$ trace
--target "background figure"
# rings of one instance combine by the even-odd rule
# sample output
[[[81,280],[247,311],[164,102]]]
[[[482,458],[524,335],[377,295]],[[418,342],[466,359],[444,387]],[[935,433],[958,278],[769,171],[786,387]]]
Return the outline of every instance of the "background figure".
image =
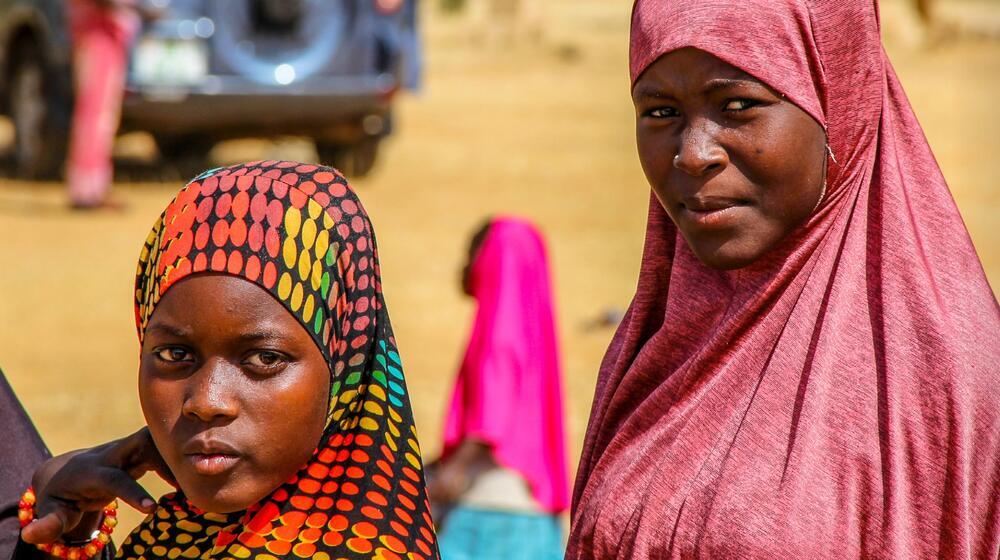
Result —
[[[124,0],[70,0],[69,5],[70,30],[73,42],[75,99],[67,166],[67,178],[71,204],[78,208],[93,208],[106,205],[113,174],[112,151],[119,120],[128,60],[128,48],[138,29],[140,21],[134,6]]]
[[[568,508],[568,486],[564,439],[560,368],[547,260],[541,234],[529,223],[520,219],[505,218],[490,222],[473,237],[463,278],[464,290],[478,301],[478,309],[469,344],[454,389],[445,427],[444,450],[429,486],[432,500],[439,504],[438,515],[450,508],[441,524],[440,545],[444,560],[478,559],[562,559],[564,540],[557,515]]]

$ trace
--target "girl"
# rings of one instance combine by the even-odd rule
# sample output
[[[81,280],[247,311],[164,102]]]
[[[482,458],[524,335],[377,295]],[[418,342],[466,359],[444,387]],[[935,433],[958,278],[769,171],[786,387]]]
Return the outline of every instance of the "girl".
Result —
[[[135,292],[136,321],[141,345],[139,395],[148,428],[128,438],[85,452],[55,458],[35,476],[39,519],[22,530],[24,541],[45,544],[77,525],[97,527],[92,512],[118,495],[152,514],[128,536],[118,552],[119,558],[438,558],[423,482],[421,461],[400,362],[381,290],[377,254],[371,225],[357,197],[339,173],[326,167],[274,161],[216,169],[185,185],[154,226],[140,257]],[[151,468],[177,482],[178,492],[164,496],[154,508],[132,478]],[[106,511],[100,534],[78,548],[46,548],[56,556],[87,558],[104,541],[113,511]]]
[[[519,560],[561,560],[563,556],[563,533],[557,516],[568,508],[568,487],[563,428],[560,365],[547,260],[541,235],[528,221],[506,217],[491,220],[473,236],[463,277],[464,291],[477,300],[478,308],[466,354],[456,380],[446,422],[443,456],[437,464],[430,493],[439,506],[450,507],[441,532],[441,552],[445,560]]]

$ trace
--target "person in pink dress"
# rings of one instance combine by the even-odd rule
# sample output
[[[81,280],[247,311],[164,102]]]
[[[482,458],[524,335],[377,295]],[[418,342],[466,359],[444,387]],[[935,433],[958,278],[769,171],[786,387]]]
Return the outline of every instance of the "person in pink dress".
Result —
[[[70,202],[74,208],[97,208],[112,205],[109,195],[113,176],[112,151],[119,120],[127,70],[129,47],[140,26],[140,14],[135,4],[126,0],[69,0],[68,11],[73,49],[75,99],[66,172]]]
[[[520,218],[505,217],[492,220],[473,237],[463,280],[465,292],[476,299],[478,307],[468,346],[455,383],[446,421],[443,452],[429,484],[431,499],[438,507],[441,553],[444,560],[551,560],[562,559],[564,546],[558,515],[569,508],[569,489],[564,438],[560,363],[547,258],[542,238],[535,226]]]

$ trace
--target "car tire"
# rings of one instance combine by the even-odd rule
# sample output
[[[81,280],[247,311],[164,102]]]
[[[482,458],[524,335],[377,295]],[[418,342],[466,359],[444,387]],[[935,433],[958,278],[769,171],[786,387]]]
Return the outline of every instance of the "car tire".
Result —
[[[373,138],[365,139],[353,145],[346,145],[319,140],[315,141],[316,150],[321,162],[337,169],[349,178],[360,178],[370,174],[376,162],[380,138]]]
[[[47,65],[38,47],[30,42],[24,41],[14,46],[9,82],[7,105],[14,128],[13,172],[19,178],[38,180],[54,180],[61,178],[68,149],[70,124],[72,112],[72,97],[69,75],[60,80],[58,73]]]
[[[209,154],[215,143],[211,138],[197,135],[169,136],[154,136],[160,156],[161,163],[174,169],[184,181],[197,175],[209,168],[211,162]]]

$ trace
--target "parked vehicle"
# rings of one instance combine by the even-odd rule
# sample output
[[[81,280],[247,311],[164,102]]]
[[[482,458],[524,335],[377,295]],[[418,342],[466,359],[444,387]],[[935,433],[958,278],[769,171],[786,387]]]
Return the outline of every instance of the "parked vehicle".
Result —
[[[146,24],[133,46],[120,132],[143,130],[153,135],[162,156],[190,171],[202,166],[213,144],[225,138],[298,135],[313,138],[321,160],[355,176],[366,174],[374,165],[380,141],[392,131],[392,104],[399,89],[416,87],[420,76],[420,56],[416,25],[416,0],[149,0],[163,17]],[[0,111],[10,117],[15,127],[14,166],[19,176],[40,178],[58,176],[65,156],[72,105],[71,49],[63,0],[0,0]]]

